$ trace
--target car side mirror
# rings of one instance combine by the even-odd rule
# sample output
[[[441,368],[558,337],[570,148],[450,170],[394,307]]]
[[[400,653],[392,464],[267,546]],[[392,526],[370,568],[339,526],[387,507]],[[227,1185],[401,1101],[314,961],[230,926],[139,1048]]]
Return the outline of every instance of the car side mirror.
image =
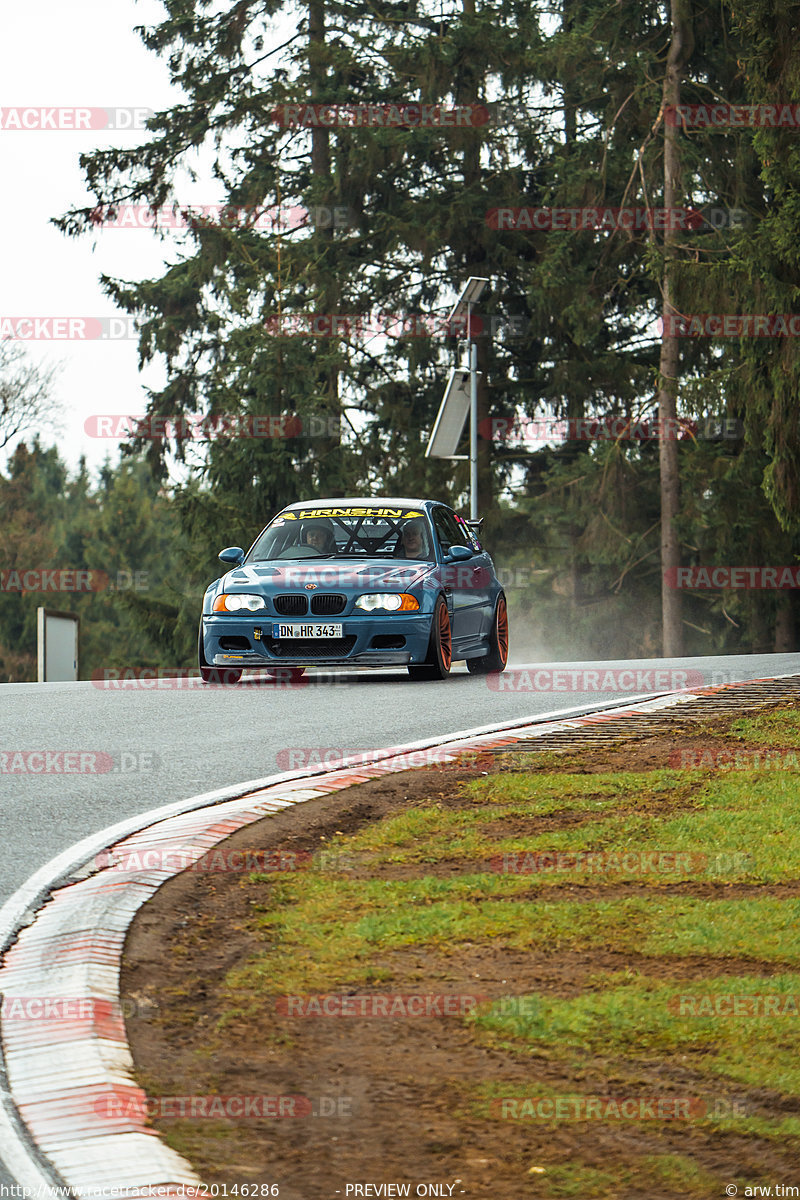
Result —
[[[219,560],[226,564],[241,565],[244,560],[244,552],[242,548],[238,547],[230,547],[222,550],[218,555]]]
[[[473,557],[474,551],[466,546],[456,545],[451,547],[447,556],[449,561],[464,561]]]

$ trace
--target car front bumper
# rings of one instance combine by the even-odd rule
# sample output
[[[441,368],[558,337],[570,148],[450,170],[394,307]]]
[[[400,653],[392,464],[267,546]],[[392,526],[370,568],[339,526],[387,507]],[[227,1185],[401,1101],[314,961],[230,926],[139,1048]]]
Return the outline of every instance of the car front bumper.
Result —
[[[246,619],[236,615],[205,614],[203,618],[204,653],[208,664],[217,667],[263,668],[267,666],[332,666],[345,665],[374,667],[405,665],[424,662],[428,652],[432,618],[431,614],[393,614],[377,619],[371,615],[328,618],[326,623],[343,625],[342,639],[295,640],[272,638],[272,625],[278,618],[253,614]]]

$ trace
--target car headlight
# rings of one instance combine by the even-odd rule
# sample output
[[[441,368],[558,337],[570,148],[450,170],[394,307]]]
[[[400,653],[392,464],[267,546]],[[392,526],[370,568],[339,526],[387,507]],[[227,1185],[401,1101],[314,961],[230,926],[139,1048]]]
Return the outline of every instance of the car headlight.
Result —
[[[406,612],[419,610],[419,604],[414,596],[404,593],[371,593],[359,596],[355,602],[355,606],[365,611],[372,611],[380,609],[387,611],[402,611]]]
[[[236,593],[229,594],[223,593],[217,597],[212,606],[214,612],[235,612],[245,610],[254,612],[266,607],[264,598],[256,594]]]

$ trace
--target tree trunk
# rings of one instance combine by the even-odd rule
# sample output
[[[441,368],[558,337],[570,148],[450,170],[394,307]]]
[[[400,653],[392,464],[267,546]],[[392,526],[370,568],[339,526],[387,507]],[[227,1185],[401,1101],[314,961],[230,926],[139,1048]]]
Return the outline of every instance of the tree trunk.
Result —
[[[781,593],[778,602],[775,620],[774,639],[774,652],[779,653],[795,652],[797,648],[795,632],[795,607],[792,592]]]
[[[678,313],[673,304],[675,255],[678,232],[668,220],[664,236],[663,298],[662,309],[663,326],[659,371],[658,409],[660,432],[662,611],[662,653],[664,657],[681,657],[684,649],[681,592],[666,582],[670,574],[673,579],[680,562],[680,549],[675,523],[680,503],[678,445],[675,430],[680,354],[678,338],[673,334],[671,318]],[[663,89],[663,107],[676,109],[680,102],[682,74],[693,50],[691,0],[671,0],[672,31]],[[664,208],[669,212],[680,202],[682,194],[679,129],[665,117],[664,124]]]

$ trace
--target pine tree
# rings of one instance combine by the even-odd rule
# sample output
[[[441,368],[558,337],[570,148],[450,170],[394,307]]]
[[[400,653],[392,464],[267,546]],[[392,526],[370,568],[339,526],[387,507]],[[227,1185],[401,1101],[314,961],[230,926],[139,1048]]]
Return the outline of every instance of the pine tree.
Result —
[[[754,129],[736,130],[737,141],[751,146],[757,159],[765,202],[757,214],[757,222],[738,237],[733,260],[721,283],[748,305],[743,312],[782,314],[800,312],[800,150],[796,127],[756,125]],[[800,353],[796,337],[752,338],[741,341],[739,370],[730,377],[731,389],[746,420],[749,443],[766,451],[762,485],[782,528],[794,532],[800,530]],[[747,100],[753,105],[795,106],[800,100],[800,7],[789,0],[757,0],[746,5],[737,0],[725,0],[741,45],[739,59]]]

